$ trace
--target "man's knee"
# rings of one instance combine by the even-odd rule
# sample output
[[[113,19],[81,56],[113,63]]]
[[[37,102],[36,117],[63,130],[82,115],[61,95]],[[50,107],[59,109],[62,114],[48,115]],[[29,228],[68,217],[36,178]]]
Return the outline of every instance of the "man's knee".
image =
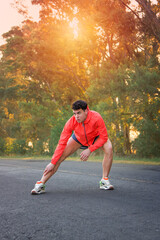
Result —
[[[62,157],[63,160],[70,156],[71,155],[75,152],[80,148],[80,144],[78,143],[74,140],[72,139],[74,138],[70,138],[64,151],[61,157]]]
[[[112,144],[110,140],[108,139],[106,143],[103,145],[103,149],[106,154],[108,154],[112,153],[113,149],[112,151]]]

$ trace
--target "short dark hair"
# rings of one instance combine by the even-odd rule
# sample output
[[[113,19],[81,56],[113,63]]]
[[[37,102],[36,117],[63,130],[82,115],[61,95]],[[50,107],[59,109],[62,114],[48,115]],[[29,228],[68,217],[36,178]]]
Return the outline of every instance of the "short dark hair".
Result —
[[[85,111],[87,108],[87,103],[86,102],[82,100],[79,100],[75,102],[72,104],[72,109],[75,110],[81,109]]]

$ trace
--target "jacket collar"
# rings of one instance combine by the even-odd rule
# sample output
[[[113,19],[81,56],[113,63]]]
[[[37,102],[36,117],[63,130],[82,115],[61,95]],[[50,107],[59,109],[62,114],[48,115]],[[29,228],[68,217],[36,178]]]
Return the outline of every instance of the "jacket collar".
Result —
[[[91,112],[88,106],[87,108],[88,112],[87,117],[83,123],[85,124],[89,122],[91,117]]]

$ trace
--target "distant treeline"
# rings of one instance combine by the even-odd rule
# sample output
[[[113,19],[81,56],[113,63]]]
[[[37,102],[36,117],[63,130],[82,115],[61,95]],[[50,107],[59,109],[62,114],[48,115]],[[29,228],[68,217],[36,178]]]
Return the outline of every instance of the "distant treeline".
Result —
[[[21,27],[15,26],[8,32],[2,35],[7,42],[0,47],[1,54],[0,67],[0,155],[21,154],[39,155],[44,154],[52,154],[58,142],[60,134],[65,123],[72,115],[71,105],[74,100],[83,99],[88,102],[90,109],[98,111],[104,119],[108,130],[109,137],[113,143],[114,151],[117,155],[135,154],[145,157],[160,156],[160,33],[160,2],[137,0],[137,6],[132,6],[130,1],[126,0],[122,1],[102,0],[92,1],[88,0],[70,1],[33,0],[32,3],[41,5],[39,22],[34,22],[29,19],[23,22]]]

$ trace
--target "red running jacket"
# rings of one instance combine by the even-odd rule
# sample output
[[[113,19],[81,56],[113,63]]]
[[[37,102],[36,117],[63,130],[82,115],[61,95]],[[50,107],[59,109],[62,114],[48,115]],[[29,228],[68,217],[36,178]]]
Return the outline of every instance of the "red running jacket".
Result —
[[[107,130],[104,121],[99,113],[89,110],[88,113],[86,120],[82,123],[78,123],[76,120],[74,115],[69,119],[65,125],[60,137],[60,139],[51,161],[52,164],[56,164],[63,152],[72,133],[74,130],[75,135],[77,139],[81,144],[85,146],[89,146],[90,151],[92,152],[99,148],[103,146],[106,141],[107,143],[108,137]],[[94,140],[98,135],[99,137],[95,142],[93,145]]]

